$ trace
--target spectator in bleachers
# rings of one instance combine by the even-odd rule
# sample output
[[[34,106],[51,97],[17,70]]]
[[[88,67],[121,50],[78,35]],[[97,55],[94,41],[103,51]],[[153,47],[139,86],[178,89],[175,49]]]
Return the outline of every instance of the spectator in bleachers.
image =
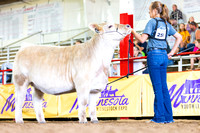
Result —
[[[144,67],[144,66],[143,62],[139,61],[138,63],[138,61],[134,61],[133,64],[133,69],[134,71],[139,70],[139,69]],[[142,51],[140,51],[138,47],[135,46],[134,49],[134,57],[139,57],[143,56]],[[143,71],[139,71],[139,72],[134,73],[134,75],[140,75],[144,72]]]
[[[190,58],[190,65],[191,63],[190,69],[187,70],[194,70],[194,62],[200,60],[200,57],[195,57],[197,58]],[[199,38],[197,42],[197,39],[195,42],[195,46],[193,52],[199,51],[200,49],[200,40]],[[192,54],[190,55],[194,55],[196,54]],[[199,67],[199,65],[197,66]],[[198,69],[199,69],[200,68],[198,68]]]
[[[172,7],[173,10],[170,16],[170,21],[173,26],[176,26],[177,24],[184,23],[183,18],[182,12],[178,9],[176,4],[173,4]],[[178,20],[178,22],[176,21]],[[178,19],[177,18],[178,16]]]
[[[185,25],[185,29],[191,34],[192,30],[190,28],[189,24],[192,22],[194,22],[194,17],[192,15],[189,19],[189,20],[186,26]]]
[[[179,34],[181,34],[182,38],[182,40],[180,44],[180,51],[185,50],[183,49],[187,48],[187,44],[189,43],[190,36],[189,32],[185,29],[185,24],[181,23],[179,29]]]
[[[147,49],[146,51],[147,46],[147,42],[146,41],[143,43],[139,42],[139,40],[137,39],[135,39],[135,45],[139,50],[142,54],[143,56],[147,55]]]
[[[142,51],[140,51],[138,47],[135,46],[134,49],[134,55],[132,56],[136,57],[140,57],[143,56]]]
[[[189,49],[185,52],[192,52],[194,49],[196,37],[196,35],[195,35],[198,28],[196,23],[195,22],[191,22],[189,25],[191,30],[192,30],[192,31],[190,35],[190,42],[191,43],[187,44],[187,49]],[[193,47],[193,48],[192,49],[192,47]]]
[[[2,70],[12,69],[13,68],[13,64],[9,62],[6,62],[2,64],[1,69]],[[4,74],[6,74],[5,78],[3,79],[7,81],[5,82],[11,82],[12,76],[12,74],[8,74],[8,72],[4,72]]]
[[[118,69],[118,65],[117,64],[113,64],[111,70],[111,76],[119,76]]]
[[[83,43],[81,40],[76,40],[75,45],[77,45]]]

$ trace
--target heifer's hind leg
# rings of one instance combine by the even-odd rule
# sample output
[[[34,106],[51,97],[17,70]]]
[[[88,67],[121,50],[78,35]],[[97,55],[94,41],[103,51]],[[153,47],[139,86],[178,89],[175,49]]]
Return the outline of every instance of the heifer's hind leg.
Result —
[[[34,109],[36,114],[36,118],[39,124],[40,123],[45,123],[44,115],[43,112],[42,107],[43,95],[44,93],[39,90],[35,88],[33,90],[33,101]]]
[[[22,107],[25,99],[26,93],[28,86],[28,82],[26,81],[22,84],[24,85],[20,84],[20,85],[16,83],[15,86],[15,119],[16,123],[23,123],[22,111]]]
[[[97,89],[97,92],[96,90],[92,90],[90,93],[89,100],[89,112],[90,118],[92,123],[98,123],[98,120],[96,114],[96,105],[100,95],[100,93]]]

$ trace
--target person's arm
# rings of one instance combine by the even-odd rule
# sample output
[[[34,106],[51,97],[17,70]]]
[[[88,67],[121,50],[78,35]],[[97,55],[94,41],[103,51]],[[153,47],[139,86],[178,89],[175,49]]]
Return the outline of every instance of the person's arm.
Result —
[[[168,58],[171,58],[174,54],[179,45],[182,40],[182,36],[177,32],[173,35],[176,39],[175,43],[172,49],[168,55]]]
[[[172,16],[174,16],[173,13],[174,15],[174,11],[172,11],[170,15],[170,19],[174,19],[174,17]]]
[[[183,19],[182,13],[179,9],[178,11],[178,17],[181,19]]]
[[[144,43],[148,38],[148,34],[143,33],[142,35],[139,34],[132,29],[131,33],[135,36],[135,38],[139,40],[139,42]]]

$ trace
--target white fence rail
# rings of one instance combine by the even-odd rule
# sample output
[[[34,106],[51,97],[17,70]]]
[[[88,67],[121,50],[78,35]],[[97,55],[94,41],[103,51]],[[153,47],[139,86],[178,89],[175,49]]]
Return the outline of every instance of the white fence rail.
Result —
[[[182,71],[183,69],[183,67],[189,66],[187,67],[191,66],[190,63],[184,64],[183,65],[183,60],[190,60],[188,59],[193,58],[200,57],[200,54],[195,54],[197,55],[192,55],[176,56],[171,58],[171,60],[178,61],[178,64],[176,65],[170,65],[167,67],[174,68],[178,68],[178,71]],[[119,66],[120,62],[121,61],[117,61],[115,62],[111,62],[113,63],[109,66],[111,67],[110,70],[110,76],[119,76],[120,74],[120,67],[119,69],[120,65]],[[118,73],[117,75],[113,75],[112,72],[113,68],[113,64],[117,64],[117,73]],[[137,59],[133,61],[136,63],[140,63],[138,62],[143,63],[144,63],[148,60],[146,59]],[[134,71],[139,69],[141,68],[134,68]],[[195,63],[194,66],[197,66],[198,64],[199,63]]]

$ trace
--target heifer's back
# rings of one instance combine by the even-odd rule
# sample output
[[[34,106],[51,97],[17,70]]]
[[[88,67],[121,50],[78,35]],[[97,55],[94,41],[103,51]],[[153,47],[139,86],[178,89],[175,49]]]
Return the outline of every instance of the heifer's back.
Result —
[[[16,56],[14,64],[13,72],[13,76],[15,87],[15,96],[16,102],[15,115],[15,119],[17,123],[23,123],[22,112],[22,105],[25,98],[26,92],[28,85],[33,85],[33,103],[37,118],[38,122],[43,123],[45,122],[42,107],[43,93],[54,94],[61,94],[74,91],[77,91],[79,110],[79,122],[83,123],[87,122],[86,117],[86,105],[89,104],[89,112],[92,122],[98,122],[96,115],[96,103],[98,99],[100,93],[105,87],[107,82],[108,76],[107,74],[111,60],[113,55],[114,49],[125,36],[130,33],[130,26],[124,25],[102,25],[92,24],[91,29],[98,33],[89,41],[84,44],[80,45],[67,47],[45,46],[40,46],[36,45],[24,47],[20,49]]]

